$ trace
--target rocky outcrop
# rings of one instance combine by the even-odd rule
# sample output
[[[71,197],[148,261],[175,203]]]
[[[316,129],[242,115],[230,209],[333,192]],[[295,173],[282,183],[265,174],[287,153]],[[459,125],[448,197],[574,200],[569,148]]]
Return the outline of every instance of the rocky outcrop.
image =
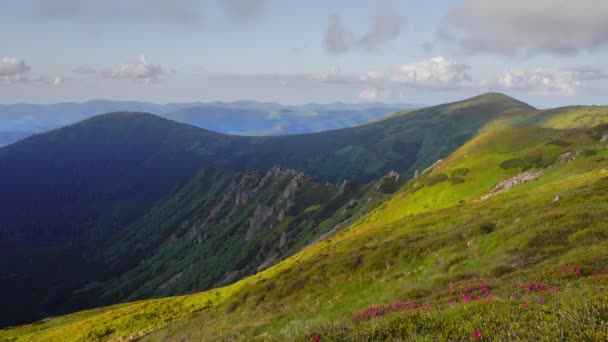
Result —
[[[485,200],[491,197],[510,189],[514,187],[530,181],[538,179],[542,176],[542,172],[524,172],[501,182],[496,185],[489,193],[482,196],[479,200]]]
[[[292,170],[285,170],[277,168],[272,168],[262,180],[259,186],[254,189],[253,193],[257,192],[271,180],[275,180],[282,176],[286,176],[290,178],[289,182],[277,198],[273,201],[271,205],[261,204],[258,205],[249,221],[249,227],[245,235],[245,240],[250,240],[272,216],[276,214],[274,222],[279,223],[284,220],[288,212],[295,204],[295,195],[302,186],[311,180],[309,176]]]
[[[249,228],[246,233],[245,240],[250,240],[255,233],[260,229],[262,225],[269,217],[273,215],[274,211],[274,208],[261,204],[256,207],[253,215],[249,221]]]
[[[581,151],[568,151],[570,152],[566,152],[559,156],[559,160],[561,164],[562,164],[573,161],[581,154]]]
[[[441,163],[443,162],[443,159],[440,159],[436,161],[430,166],[430,169],[433,169]]]
[[[391,171],[383,177],[376,185],[376,190],[380,190],[384,193],[394,193],[404,184],[406,180],[402,178],[400,174],[394,171]]]

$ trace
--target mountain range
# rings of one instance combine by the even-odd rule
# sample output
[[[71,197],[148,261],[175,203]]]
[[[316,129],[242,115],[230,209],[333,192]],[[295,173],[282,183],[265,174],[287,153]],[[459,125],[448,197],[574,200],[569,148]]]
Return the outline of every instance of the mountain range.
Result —
[[[159,104],[143,102],[129,101],[93,100],[81,103],[29,104],[0,105],[0,146],[4,146],[30,135],[66,126],[103,113],[122,111],[144,112],[159,115],[169,119],[222,133],[241,135],[284,135],[315,132],[352,126],[369,122],[402,109],[416,107],[411,104],[394,104],[372,103],[350,104],[341,103],[321,104],[308,104],[297,106],[290,106],[273,103],[248,101],[204,103],[200,102]]]
[[[117,340],[121,338],[157,340],[305,340],[464,339],[505,336],[522,339],[596,339],[605,336],[608,282],[606,241],[608,107],[580,106],[540,110],[502,94],[490,93],[457,102],[417,109],[405,109],[369,123],[317,133],[256,137],[224,134],[140,112],[116,112],[96,116],[58,129],[26,138],[0,149],[0,257],[1,326],[32,323],[0,330],[0,340]],[[184,118],[192,114],[190,107],[175,110]]]

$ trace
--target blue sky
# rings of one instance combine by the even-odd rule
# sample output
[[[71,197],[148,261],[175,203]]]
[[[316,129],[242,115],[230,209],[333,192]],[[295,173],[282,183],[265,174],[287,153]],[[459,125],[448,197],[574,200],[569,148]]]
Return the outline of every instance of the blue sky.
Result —
[[[61,0],[4,0],[0,12],[0,103],[81,101],[100,98],[165,102],[253,100],[292,103],[344,101],[349,102],[372,101],[433,104],[462,98],[487,91],[501,91],[542,107],[572,104],[606,104],[605,95],[608,83],[608,2],[589,0],[572,1],[560,0],[513,1],[473,0],[428,1],[226,0],[117,0],[95,1]]]

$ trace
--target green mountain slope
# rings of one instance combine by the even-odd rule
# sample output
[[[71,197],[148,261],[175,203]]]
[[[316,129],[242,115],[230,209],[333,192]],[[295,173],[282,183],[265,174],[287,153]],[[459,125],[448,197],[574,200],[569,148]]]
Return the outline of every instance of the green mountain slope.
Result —
[[[192,211],[192,217],[181,213],[180,198],[167,199],[203,167],[234,172],[252,169],[265,173],[274,167],[291,168],[311,176],[314,181],[339,183],[346,179],[353,179],[363,183],[379,179],[391,170],[408,175],[447,154],[474,135],[489,121],[533,110],[529,106],[501,94],[488,94],[459,102],[406,112],[366,125],[322,133],[276,137],[244,137],[224,135],[140,113],[114,113],[98,116],[68,127],[28,138],[0,150],[0,187],[7,196],[0,196],[0,236],[2,276],[0,281],[3,302],[9,307],[0,317],[1,324],[15,323],[85,307],[131,298],[180,293],[207,288],[234,272],[243,275],[249,274],[276,254],[273,246],[280,234],[264,237],[264,244],[249,243],[247,250],[251,253],[258,248],[269,248],[253,261],[243,262],[249,254],[237,255],[231,249],[221,252],[231,262],[216,261],[205,265],[216,268],[213,275],[175,281],[173,286],[160,287],[200,257],[193,252],[180,267],[162,268],[172,259],[191,250],[192,240],[176,244],[168,249],[163,243],[174,234],[183,234],[179,226],[171,225],[165,231],[148,233],[171,218],[180,218],[182,224],[197,221],[199,212]],[[294,232],[288,247],[277,255],[277,259],[294,252],[317,235],[332,229],[341,214],[332,211],[343,207],[344,203],[327,200],[328,210],[306,215],[321,215],[317,221],[294,217],[295,224],[283,228]],[[241,232],[240,224],[252,219],[250,210],[229,225],[217,224],[217,240]],[[143,249],[133,248],[137,255],[119,252],[131,249],[121,238],[147,247]],[[141,264],[134,279],[120,280],[121,274]],[[217,243],[200,249],[208,253],[220,253],[222,246]],[[154,264],[160,268],[152,272],[144,266]],[[209,209],[204,202],[199,213],[206,214]]]
[[[106,283],[91,284],[78,291],[78,295],[102,299],[98,303],[130,300],[186,293],[229,283],[268,267],[287,256],[292,254],[325,233],[334,232],[351,220],[372,209],[387,197],[391,185],[396,188],[400,182],[397,176],[388,176],[379,181],[365,185],[346,181],[340,186],[316,183],[310,177],[292,170],[274,169],[263,174],[253,170],[236,173],[223,170],[204,169],[171,196],[161,202],[138,222],[118,235],[109,249],[103,253],[103,258],[113,268],[130,269]]]
[[[184,297],[172,297],[92,310],[0,332],[3,338],[72,339],[104,339],[142,335],[149,340],[218,340],[222,339],[307,340],[318,335],[321,340],[352,339],[478,338],[480,334],[490,339],[502,336],[524,339],[552,339],[588,340],[605,338],[608,282],[605,270],[608,265],[607,241],[608,147],[602,139],[607,130],[605,126],[559,130],[539,127],[506,126],[493,124],[441,162],[421,173],[420,177],[405,184],[393,197],[330,238],[310,246],[274,266],[226,287]]]

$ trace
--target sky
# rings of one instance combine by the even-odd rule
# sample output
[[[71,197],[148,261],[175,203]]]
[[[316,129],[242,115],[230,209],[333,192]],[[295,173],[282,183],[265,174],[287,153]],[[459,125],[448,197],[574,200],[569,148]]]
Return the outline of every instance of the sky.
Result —
[[[574,104],[608,104],[608,0],[446,0],[420,1],[400,0],[103,0],[3,0],[0,8],[0,103],[52,103],[95,99],[134,100],[162,103],[175,102],[251,100],[289,104],[341,102],[387,102],[433,104],[460,99],[490,91],[502,92],[539,107],[550,107]]]

